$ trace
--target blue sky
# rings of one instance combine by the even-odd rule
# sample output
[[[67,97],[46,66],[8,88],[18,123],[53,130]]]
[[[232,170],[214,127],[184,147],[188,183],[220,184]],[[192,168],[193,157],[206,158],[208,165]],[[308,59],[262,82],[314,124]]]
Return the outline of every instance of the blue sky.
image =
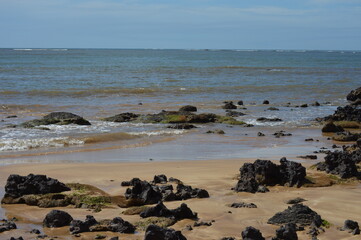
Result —
[[[22,0],[0,0],[0,48],[51,48],[163,48],[224,49],[320,49],[361,50],[361,0],[202,0]]]

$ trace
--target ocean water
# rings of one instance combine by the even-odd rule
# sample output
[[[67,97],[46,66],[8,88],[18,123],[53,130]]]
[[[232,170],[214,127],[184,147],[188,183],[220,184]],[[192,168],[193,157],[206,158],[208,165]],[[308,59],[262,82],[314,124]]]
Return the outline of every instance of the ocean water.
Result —
[[[225,113],[221,106],[225,100],[237,102],[243,99],[245,109],[239,109],[247,115],[237,118],[260,127],[302,127],[312,125],[314,118],[331,114],[337,106],[346,104],[345,97],[350,90],[361,86],[361,51],[301,51],[225,50],[168,50],[146,49],[142,50],[120,49],[0,49],[0,144],[0,157],[5,158],[20,154],[46,154],[53,151],[77,151],[81,148],[97,145],[99,148],[145,146],[162,141],[171,141],[193,132],[205,131],[203,125],[197,130],[188,131],[171,130],[160,124],[111,123],[100,121],[101,118],[125,112],[156,113],[162,110],[176,110],[181,106],[187,104],[196,105],[201,112]],[[91,122],[92,126],[49,126],[49,131],[34,129],[8,128],[9,124],[18,124],[27,120],[38,118],[53,111],[68,111],[83,116]],[[260,116],[283,118],[283,122],[263,123],[255,121]],[[316,101],[321,102],[321,107],[298,108],[299,104],[311,104]],[[269,106],[277,107],[280,111],[266,111]],[[234,127],[234,132],[243,132],[242,128]],[[270,105],[261,104],[266,99],[270,101]],[[6,118],[15,114],[16,118]]]

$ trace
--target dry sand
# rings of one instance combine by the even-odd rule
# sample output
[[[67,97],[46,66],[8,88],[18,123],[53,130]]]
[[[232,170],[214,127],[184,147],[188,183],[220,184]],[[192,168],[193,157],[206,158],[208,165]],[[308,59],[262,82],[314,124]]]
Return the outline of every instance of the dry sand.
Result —
[[[224,237],[231,236],[241,240],[241,232],[248,226],[259,228],[266,239],[271,239],[278,227],[273,225],[267,224],[267,220],[277,212],[282,211],[288,207],[285,201],[297,197],[301,197],[307,200],[304,204],[311,208],[332,224],[330,228],[320,235],[318,239],[360,239],[360,235],[356,236],[337,230],[347,218],[361,223],[361,207],[360,203],[361,189],[360,184],[353,184],[314,188],[303,188],[271,187],[270,192],[253,194],[249,193],[235,193],[231,189],[236,183],[236,178],[240,168],[244,162],[250,162],[254,160],[235,159],[237,160],[220,160],[168,162],[126,163],[105,163],[43,164],[11,165],[0,168],[0,185],[4,187],[8,174],[15,174],[26,175],[30,173],[39,174],[45,174],[66,183],[76,182],[93,185],[113,195],[123,195],[126,188],[120,186],[120,182],[136,177],[146,180],[152,180],[155,174],[165,174],[169,177],[174,177],[182,180],[185,184],[208,190],[211,198],[205,199],[193,199],[184,201],[193,211],[197,212],[200,220],[207,221],[216,220],[211,227],[194,227],[193,231],[184,230],[186,225],[193,225],[193,221],[187,220],[181,221],[171,227],[181,231],[190,240],[218,240]],[[8,239],[12,236],[16,237],[22,236],[26,239],[35,239],[34,235],[27,233],[33,226],[26,223],[41,224],[44,216],[51,210],[22,205],[2,205],[8,218],[15,216],[21,220],[17,224],[24,229],[8,231],[0,234],[0,239]],[[92,213],[85,209],[77,209],[68,207],[58,209],[64,209],[76,219],[84,220],[86,215],[91,214],[97,219],[111,218],[118,216],[133,223],[138,220],[140,216],[125,216],[120,213],[125,209],[116,208],[106,208],[98,213]],[[67,227],[57,229],[44,229],[44,232],[50,236],[59,236],[59,239],[92,239],[96,234],[84,234],[79,238],[70,236]],[[245,208],[236,209],[225,206],[234,202],[244,202],[257,204],[258,208],[249,209]],[[106,233],[101,234],[109,236],[118,236],[122,239],[143,239],[144,232],[140,232],[133,235]],[[180,201],[164,203],[169,208],[175,208],[181,205]],[[311,239],[305,232],[298,232],[299,239]]]

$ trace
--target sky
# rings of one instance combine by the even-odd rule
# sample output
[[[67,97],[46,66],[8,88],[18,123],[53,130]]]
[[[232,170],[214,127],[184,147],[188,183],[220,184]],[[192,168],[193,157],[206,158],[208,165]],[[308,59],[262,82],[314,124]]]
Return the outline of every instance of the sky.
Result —
[[[361,50],[361,0],[0,0],[0,48],[150,48],[173,49],[294,49],[317,50]]]

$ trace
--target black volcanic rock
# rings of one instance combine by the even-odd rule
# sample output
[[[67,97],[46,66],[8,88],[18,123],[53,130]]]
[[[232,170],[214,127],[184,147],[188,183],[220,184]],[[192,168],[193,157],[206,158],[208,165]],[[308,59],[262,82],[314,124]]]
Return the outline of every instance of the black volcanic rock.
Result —
[[[5,194],[4,198],[8,197],[15,198],[30,194],[41,194],[54,193],[58,193],[71,190],[65,184],[60,182],[56,179],[50,178],[45,175],[38,175],[30,174],[27,176],[22,176],[13,174],[8,177],[7,182],[5,186]]]
[[[78,234],[84,232],[88,232],[90,231],[90,227],[98,223],[93,216],[89,215],[87,215],[85,220],[84,222],[80,220],[72,220],[70,224],[70,229],[71,234]]]
[[[351,102],[354,102],[360,99],[361,99],[361,87],[360,87],[356,89],[351,91],[347,96],[346,99]]]
[[[265,240],[265,238],[264,238],[259,230],[255,228],[250,226],[251,227],[248,227],[241,233],[242,237],[243,240]]]
[[[43,221],[43,225],[50,228],[54,228],[66,226],[69,226],[71,222],[73,219],[68,213],[60,210],[53,210],[47,214]]]
[[[15,223],[11,221],[4,221],[4,222],[0,224],[0,233],[14,229],[17,229],[17,227]]]
[[[229,102],[225,102],[224,106],[221,108],[226,109],[237,109],[237,106],[232,103],[234,102],[231,101]]]
[[[296,224],[292,223],[289,223],[282,226],[278,229],[276,231],[276,237],[271,240],[298,240],[297,232],[297,228]]]
[[[136,114],[127,112],[125,113],[117,114],[117,115],[109,117],[103,119],[104,121],[117,122],[128,122],[136,120],[139,116],[140,115]]]
[[[345,130],[340,126],[338,126],[333,123],[334,122],[328,122],[330,123],[326,123],[323,127],[321,131],[324,132],[328,133],[329,132],[333,132],[331,133],[338,132],[342,132]]]
[[[343,231],[347,231],[353,234],[353,235],[357,235],[360,234],[360,229],[358,223],[358,222],[351,220],[347,220],[344,222],[344,226],[340,229]]]
[[[178,110],[181,112],[183,111],[186,112],[197,112],[197,107],[191,105],[187,105],[182,107]]]
[[[360,108],[356,106],[347,105],[344,107],[338,107],[336,111],[335,111],[333,115],[330,115],[324,118],[318,119],[316,120],[331,121],[352,121],[361,122],[361,110]]]
[[[134,184],[132,188],[128,188],[125,193],[125,195],[126,199],[131,200],[129,199],[137,201],[141,204],[153,204],[157,203],[162,199],[162,195],[158,187],[154,186],[152,186],[149,182],[145,181],[135,181]]]
[[[21,126],[27,128],[31,128],[42,125],[48,125],[52,124],[65,125],[71,124],[84,125],[91,125],[90,122],[79,116],[75,114],[66,112],[52,112],[41,119],[37,119],[25,122],[20,125]]]
[[[156,225],[149,225],[146,230],[144,240],[187,240],[182,234],[180,231],[175,231],[174,229],[168,228],[163,228]]]
[[[271,218],[268,221],[269,224],[273,224],[278,225],[292,223],[297,224],[301,226],[308,226],[312,224],[313,224],[318,227],[320,227],[322,223],[322,221],[321,216],[307,206],[306,206],[302,204],[294,204],[287,209],[282,212],[277,213]]]
[[[171,218],[177,220],[177,221],[183,219],[195,219],[197,218],[197,214],[192,212],[185,203],[182,203],[180,207],[176,208],[177,209],[170,210],[161,202],[159,202],[156,206],[145,209],[144,211],[139,214],[143,218],[151,217],[153,216],[158,217],[162,217]]]

